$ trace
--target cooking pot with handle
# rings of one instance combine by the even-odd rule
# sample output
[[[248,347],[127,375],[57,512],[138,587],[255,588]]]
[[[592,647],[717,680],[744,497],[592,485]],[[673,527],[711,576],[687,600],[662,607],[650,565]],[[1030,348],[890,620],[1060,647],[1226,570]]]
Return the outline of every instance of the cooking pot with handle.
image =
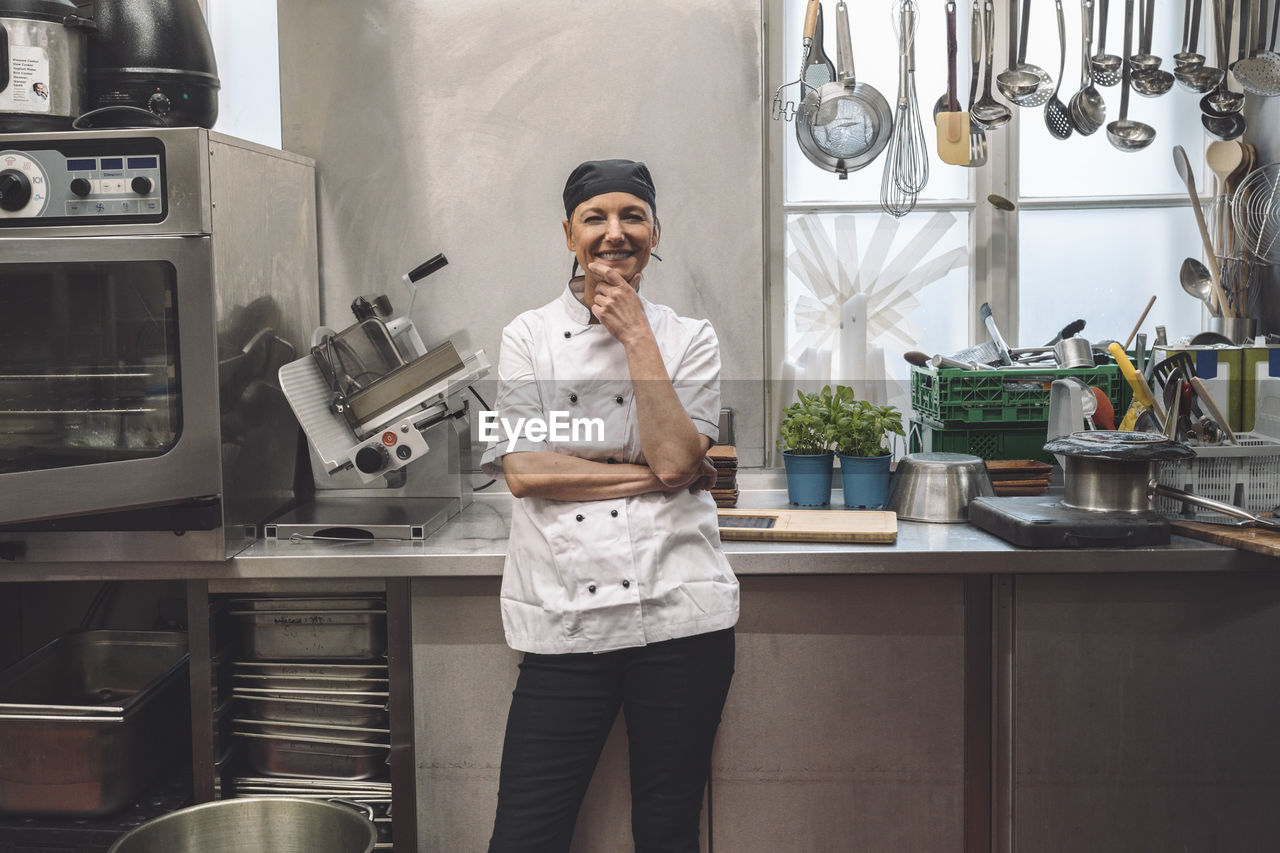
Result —
[[[88,36],[94,27],[93,21],[78,15],[78,8],[72,0],[0,0],[0,133],[66,130],[81,112],[85,96],[85,64]]]

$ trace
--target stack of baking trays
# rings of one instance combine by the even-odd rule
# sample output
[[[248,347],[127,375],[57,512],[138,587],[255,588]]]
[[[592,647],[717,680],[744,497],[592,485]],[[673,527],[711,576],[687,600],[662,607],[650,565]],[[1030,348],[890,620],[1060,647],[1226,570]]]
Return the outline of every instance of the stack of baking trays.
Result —
[[[232,600],[230,613],[239,626],[239,652],[231,666],[236,710],[232,731],[244,771],[233,779],[233,796],[284,796],[344,800],[362,805],[380,829],[378,849],[390,849],[391,793],[388,762],[390,747],[388,707],[389,685],[386,657],[386,613],[384,597],[351,595],[340,597],[263,597]]]

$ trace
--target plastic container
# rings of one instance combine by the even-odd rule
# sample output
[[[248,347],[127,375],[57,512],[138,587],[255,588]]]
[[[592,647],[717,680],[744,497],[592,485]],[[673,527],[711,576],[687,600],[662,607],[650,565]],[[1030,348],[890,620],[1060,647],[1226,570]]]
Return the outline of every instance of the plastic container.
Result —
[[[1160,484],[1188,491],[1196,495],[1229,503],[1254,513],[1269,512],[1280,505],[1280,441],[1251,433],[1238,433],[1242,446],[1229,445],[1194,448],[1196,458],[1160,463],[1157,469],[1157,480]],[[1156,497],[1156,510],[1170,517],[1222,520],[1220,514],[1169,498]]]
[[[913,366],[911,370],[911,402],[917,420],[941,428],[1003,424],[1048,424],[1049,392],[1052,380],[1073,377],[1105,391],[1117,411],[1124,411],[1127,385],[1116,365],[1081,368],[1046,368],[1042,370],[965,370],[957,368],[925,368]]]
[[[1015,426],[991,428],[943,428],[911,419],[908,432],[908,452],[948,452],[974,455],[986,459],[1033,459],[1051,464],[1056,460],[1044,450],[1047,426],[1042,424],[1030,427]]]

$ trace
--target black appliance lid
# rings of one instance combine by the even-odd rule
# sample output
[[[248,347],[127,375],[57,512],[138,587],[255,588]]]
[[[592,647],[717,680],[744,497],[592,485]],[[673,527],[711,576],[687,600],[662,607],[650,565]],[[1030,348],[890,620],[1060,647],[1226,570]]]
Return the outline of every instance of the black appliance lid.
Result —
[[[1073,457],[1085,457],[1118,461],[1141,462],[1173,460],[1194,457],[1196,453],[1187,446],[1158,433],[1098,430],[1073,433],[1050,440],[1043,447],[1048,452]]]
[[[72,0],[0,0],[0,18],[13,18],[32,19],[62,22],[69,17],[78,17],[78,8]]]

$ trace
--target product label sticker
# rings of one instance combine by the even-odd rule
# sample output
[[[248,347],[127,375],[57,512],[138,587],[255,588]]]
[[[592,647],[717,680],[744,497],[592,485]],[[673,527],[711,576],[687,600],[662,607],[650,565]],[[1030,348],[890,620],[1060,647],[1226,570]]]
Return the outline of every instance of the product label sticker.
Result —
[[[0,111],[25,112],[51,112],[51,101],[48,53],[44,47],[9,44],[9,85],[0,92]]]

